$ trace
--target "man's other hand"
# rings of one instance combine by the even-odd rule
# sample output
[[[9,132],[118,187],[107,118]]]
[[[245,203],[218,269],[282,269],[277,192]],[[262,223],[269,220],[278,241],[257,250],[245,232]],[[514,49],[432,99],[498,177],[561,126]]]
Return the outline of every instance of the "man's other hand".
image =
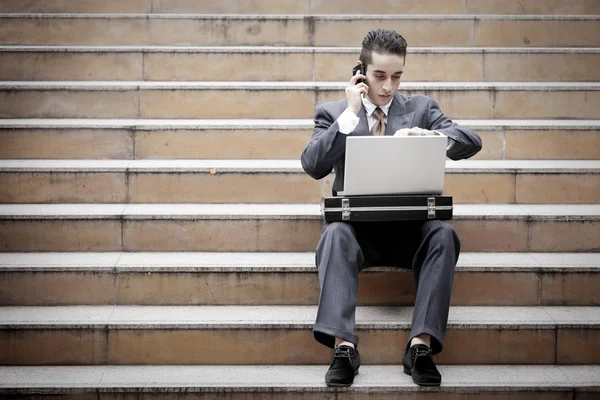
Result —
[[[348,109],[358,116],[362,106],[362,97],[367,95],[369,87],[364,83],[365,82],[356,84],[357,80],[361,79],[365,80],[366,76],[362,75],[358,70],[355,75],[351,78],[349,86],[345,89],[348,105]]]
[[[396,131],[394,135],[395,136],[439,136],[439,133],[435,131],[432,131],[424,129],[417,127],[413,127],[411,128],[404,128]]]

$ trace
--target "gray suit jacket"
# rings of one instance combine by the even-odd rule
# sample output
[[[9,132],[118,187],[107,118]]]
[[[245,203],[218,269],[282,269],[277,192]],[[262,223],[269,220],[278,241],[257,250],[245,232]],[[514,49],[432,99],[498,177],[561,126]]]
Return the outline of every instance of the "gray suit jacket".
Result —
[[[358,126],[350,135],[340,134],[337,119],[347,107],[347,99],[341,101],[323,104],[317,107],[314,118],[314,132],[309,143],[303,152],[301,158],[302,165],[307,174],[316,179],[323,178],[335,170],[336,175],[333,187],[334,196],[338,191],[343,191],[345,156],[345,142],[347,136],[369,136],[369,131],[365,108],[361,107]],[[481,139],[473,130],[460,126],[449,119],[443,114],[434,100],[426,96],[420,95],[414,95],[407,98],[396,92],[389,110],[385,135],[392,135],[401,128],[419,127],[424,129],[440,131],[454,141],[446,153],[448,157],[455,160],[471,157],[481,149],[482,145]]]

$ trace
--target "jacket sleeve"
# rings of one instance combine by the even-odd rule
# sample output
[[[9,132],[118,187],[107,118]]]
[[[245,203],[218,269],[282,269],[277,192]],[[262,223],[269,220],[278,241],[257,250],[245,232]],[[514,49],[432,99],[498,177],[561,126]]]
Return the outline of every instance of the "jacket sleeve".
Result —
[[[345,140],[347,136],[339,131],[339,124],[322,106],[318,106],[315,112],[314,121],[314,131],[311,139],[301,156],[301,164],[306,173],[315,179],[321,179],[331,173],[337,161],[342,158],[345,152]]]
[[[480,151],[482,147],[482,141],[478,134],[469,128],[463,127],[453,122],[442,113],[437,103],[431,98],[428,105],[428,116],[429,130],[435,130],[444,134],[453,140],[447,151],[447,155],[450,159],[455,160],[463,159],[471,157]]]

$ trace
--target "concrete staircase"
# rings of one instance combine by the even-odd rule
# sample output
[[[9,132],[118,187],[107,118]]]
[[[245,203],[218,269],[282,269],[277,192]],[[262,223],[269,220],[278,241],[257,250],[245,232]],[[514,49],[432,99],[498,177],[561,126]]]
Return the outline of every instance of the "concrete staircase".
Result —
[[[592,0],[418,0],[380,1],[264,0],[260,1],[74,0],[0,1],[0,307],[0,397],[89,399],[188,398],[219,399],[474,399],[594,399],[600,397],[600,46],[600,2]],[[396,29],[407,38],[410,47],[402,92],[432,95],[447,115],[479,132],[485,147],[474,159],[447,163],[446,190],[457,202],[453,223],[464,243],[454,286],[445,351],[438,357],[444,385],[433,390],[416,387],[399,365],[409,329],[415,290],[410,272],[383,267],[366,270],[361,277],[357,321],[364,366],[351,389],[330,389],[323,384],[330,353],[313,340],[311,331],[319,293],[313,254],[320,232],[319,200],[323,187],[302,172],[298,159],[312,132],[312,117],[316,104],[340,98],[363,36],[376,26]]]

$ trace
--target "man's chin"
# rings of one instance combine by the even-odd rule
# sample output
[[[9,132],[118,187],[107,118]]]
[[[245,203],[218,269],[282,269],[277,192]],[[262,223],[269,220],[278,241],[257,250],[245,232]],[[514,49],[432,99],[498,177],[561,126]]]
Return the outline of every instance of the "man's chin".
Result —
[[[393,96],[393,95],[389,94],[391,95],[377,95],[373,102],[373,103],[379,106],[387,104]]]

